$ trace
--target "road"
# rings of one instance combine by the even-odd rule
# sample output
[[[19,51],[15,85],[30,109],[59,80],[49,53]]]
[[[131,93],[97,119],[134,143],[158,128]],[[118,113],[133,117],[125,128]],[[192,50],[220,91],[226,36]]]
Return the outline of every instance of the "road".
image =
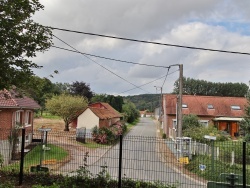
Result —
[[[161,139],[156,138],[156,126],[154,122],[151,118],[141,118],[140,122],[123,138],[122,167],[123,165],[122,172],[123,177],[135,179],[152,182],[157,181],[163,182],[171,184],[178,182],[180,187],[206,187],[205,185],[188,177],[188,176],[177,170],[173,166],[168,164],[164,162],[159,154],[159,148],[158,146]],[[94,174],[96,174],[102,170],[100,166],[107,166],[106,171],[114,178],[118,178],[119,156],[119,143],[110,149],[99,161],[89,167],[90,171]]]

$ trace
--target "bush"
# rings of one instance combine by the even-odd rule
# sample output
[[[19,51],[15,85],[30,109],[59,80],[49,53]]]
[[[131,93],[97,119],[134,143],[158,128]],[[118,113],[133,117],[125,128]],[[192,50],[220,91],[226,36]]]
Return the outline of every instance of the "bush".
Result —
[[[212,126],[210,126],[206,127],[202,126],[200,127],[195,127],[187,128],[187,129],[183,131],[183,135],[189,137],[193,138],[192,139],[202,143],[206,143],[209,141],[203,137],[206,135],[211,135],[216,136],[216,141],[225,141],[230,139],[230,135],[225,132],[217,130],[218,129]]]
[[[92,132],[93,140],[98,143],[105,144],[111,144],[115,142],[118,139],[119,135],[123,134],[126,130],[127,129],[125,125],[116,125],[116,124],[109,127],[104,127],[98,128],[96,125],[92,130]]]

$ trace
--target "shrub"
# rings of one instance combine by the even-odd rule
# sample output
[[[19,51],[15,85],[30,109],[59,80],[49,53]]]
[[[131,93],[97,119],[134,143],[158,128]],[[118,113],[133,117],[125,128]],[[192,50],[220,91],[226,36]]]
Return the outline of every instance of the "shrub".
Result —
[[[183,135],[189,137],[193,138],[192,139],[202,143],[206,143],[209,141],[203,137],[206,135],[211,135],[216,136],[216,141],[225,141],[230,139],[230,135],[225,132],[217,130],[218,129],[212,126],[210,126],[206,127],[202,126],[200,127],[195,127],[187,128],[187,129],[183,131]]]
[[[116,125],[116,124],[109,127],[104,127],[98,128],[96,125],[92,130],[92,132],[93,140],[98,143],[105,144],[109,144],[113,143],[118,139],[119,135],[123,134],[124,132],[125,129],[126,131],[125,125]]]

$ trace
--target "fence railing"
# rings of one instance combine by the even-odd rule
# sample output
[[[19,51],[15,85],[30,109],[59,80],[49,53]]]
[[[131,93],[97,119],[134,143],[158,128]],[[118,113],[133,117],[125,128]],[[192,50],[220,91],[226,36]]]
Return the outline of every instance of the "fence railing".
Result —
[[[181,187],[206,187],[208,180],[220,181],[219,174],[226,173],[243,174],[242,159],[243,152],[242,145],[240,141],[216,143],[214,147],[193,141],[191,142],[190,153],[193,159],[190,159],[184,155],[181,155],[181,161],[176,148],[176,144],[173,140],[161,139],[156,137],[130,136],[119,137],[115,143],[106,144],[102,144],[94,142],[91,134],[80,135],[80,132],[71,131],[67,132],[62,131],[56,132],[49,130],[45,131],[34,131],[30,140],[26,135],[23,166],[23,173],[34,173],[38,171],[47,171],[53,174],[61,174],[71,176],[76,175],[79,169],[86,170],[91,175],[95,175],[101,172],[107,173],[112,179],[127,178],[152,182],[158,181],[167,184],[173,184],[177,183]],[[21,152],[20,147],[16,147],[16,151],[13,151],[12,143],[8,140],[1,140],[0,151],[3,158],[3,163],[1,170],[12,170],[20,171]],[[246,171],[247,183],[250,183],[250,150],[247,146],[246,155]],[[18,135],[19,145],[21,142],[21,135]],[[1,131],[0,134],[6,134],[6,131]],[[15,153],[15,157],[11,154]]]

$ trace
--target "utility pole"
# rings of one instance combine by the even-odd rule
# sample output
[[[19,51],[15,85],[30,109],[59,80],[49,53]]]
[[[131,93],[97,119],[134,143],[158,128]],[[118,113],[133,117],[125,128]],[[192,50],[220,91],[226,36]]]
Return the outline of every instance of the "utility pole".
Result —
[[[162,87],[157,86],[153,86],[156,88],[156,94],[157,92],[157,88],[160,88],[161,94],[160,92],[159,101],[159,119],[160,119],[162,108]]]
[[[177,98],[177,137],[182,137],[182,98],[183,82],[183,64],[180,64],[179,67],[179,94]]]

